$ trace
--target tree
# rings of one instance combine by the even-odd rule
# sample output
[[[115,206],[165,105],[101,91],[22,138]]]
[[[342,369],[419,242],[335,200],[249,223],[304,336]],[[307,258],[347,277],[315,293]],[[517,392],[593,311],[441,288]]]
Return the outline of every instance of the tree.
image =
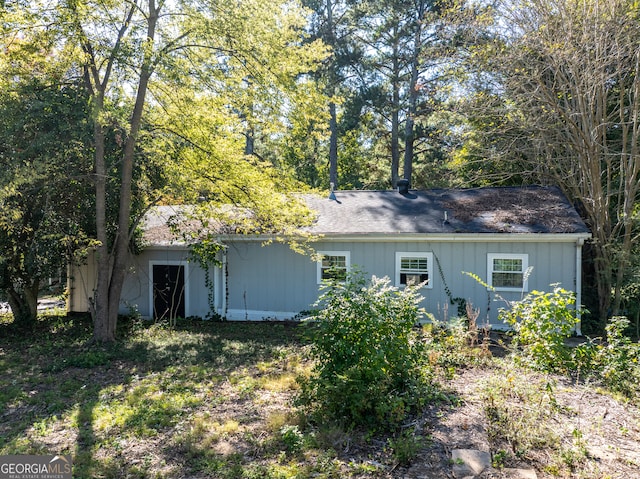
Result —
[[[472,52],[471,59],[482,80],[482,96],[492,102],[474,101],[473,118],[489,116],[497,120],[484,122],[482,130],[476,130],[475,139],[490,149],[478,150],[504,163],[506,171],[515,171],[511,163],[517,160],[520,178],[558,183],[580,207],[593,233],[594,264],[598,299],[598,314],[603,321],[609,313],[617,314],[620,306],[620,288],[628,271],[631,249],[638,231],[638,204],[640,189],[640,25],[636,3],[626,0],[534,0],[525,2],[502,2],[494,10],[497,16],[493,42]]]
[[[36,77],[18,80],[14,77],[10,89],[5,86],[0,94],[0,160],[3,166],[0,176],[0,287],[6,295],[17,324],[28,325],[36,321],[38,296],[42,281],[59,274],[72,247],[86,240],[88,186],[87,179],[91,169],[83,151],[89,146],[90,134],[84,91],[77,83],[49,84]]]
[[[10,304],[15,322],[25,326],[31,325],[37,317],[37,301],[43,279],[58,276],[71,247],[85,243],[88,235],[86,213],[91,203],[86,181],[91,168],[84,153],[90,142],[90,132],[87,120],[87,98],[78,82],[65,73],[69,65],[64,50],[59,57],[54,55],[54,38],[47,29],[17,29],[15,25],[33,25],[38,19],[26,8],[29,2],[13,2],[0,6],[0,38],[4,39],[0,55],[0,161],[3,167],[0,176],[0,289]]]
[[[351,78],[358,67],[358,62],[362,53],[359,49],[355,38],[360,14],[357,5],[349,0],[308,0],[304,3],[312,10],[310,25],[313,38],[319,39],[330,48],[330,53],[316,73],[316,80],[317,84],[325,94],[327,98],[326,113],[329,119],[324,129],[328,130],[328,143],[326,150],[328,169],[327,178],[322,183],[335,188],[342,182],[339,177],[340,164],[343,160],[340,150],[341,137],[345,132],[340,128],[341,107],[343,102],[354,96],[354,83]],[[316,151],[314,162],[318,163],[326,151]]]
[[[193,97],[218,94],[219,83],[229,87],[240,79],[252,78],[253,84],[259,83],[263,73],[290,77],[314,62],[315,49],[300,50],[291,38],[302,39],[299,24],[294,20],[299,13],[292,3],[287,10],[279,2],[267,2],[268,13],[279,12],[280,16],[268,25],[277,27],[269,31],[255,21],[265,11],[263,2],[248,0],[231,4],[206,1],[167,2],[163,0],[92,0],[58,1],[52,24],[60,26],[61,40],[78,48],[77,67],[81,71],[90,99],[93,128],[95,204],[98,274],[93,304],[94,340],[101,342],[114,342],[121,292],[126,272],[129,248],[134,231],[135,220],[132,216],[132,194],[134,173],[138,164],[137,150],[145,114],[149,110],[148,93],[153,92],[157,107],[164,106],[159,101],[171,97],[166,92],[173,91],[179,99],[188,91]],[[114,123],[123,131],[122,150],[118,171],[117,186],[118,190],[117,225],[112,237],[108,227],[107,182],[110,177],[105,154],[105,140]],[[126,111],[126,116],[114,117],[115,106]],[[239,116],[228,107],[226,113],[234,118]],[[218,103],[231,102],[235,98],[223,98]],[[244,71],[240,78],[236,71]],[[221,133],[222,129],[209,134]]]
[[[434,98],[435,86],[442,76],[443,47],[449,41],[441,36],[440,19],[449,2],[436,2],[432,0],[395,0],[391,2],[370,1],[364,22],[365,26],[361,34],[368,52],[366,61],[370,69],[370,89],[378,92],[372,96],[371,108],[384,119],[380,124],[386,128],[391,159],[390,177],[391,185],[395,187],[400,176],[400,168],[402,159],[402,176],[411,181],[413,174],[413,166],[417,155],[424,152],[416,148],[418,141],[428,139],[428,128],[418,128],[420,121],[426,119],[432,112],[430,103]]]

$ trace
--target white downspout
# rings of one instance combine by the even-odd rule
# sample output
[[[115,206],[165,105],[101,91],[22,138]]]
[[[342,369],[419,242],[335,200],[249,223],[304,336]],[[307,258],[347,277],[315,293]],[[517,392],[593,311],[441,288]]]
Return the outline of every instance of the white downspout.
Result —
[[[222,317],[226,317],[227,307],[227,251],[225,246],[223,246],[222,251],[222,267],[221,271],[222,279],[222,306],[220,314]]]
[[[582,286],[582,247],[584,243],[584,238],[579,238],[576,243],[576,269],[575,267],[576,275],[576,305],[577,317],[578,321],[575,328],[575,331],[578,336],[582,336],[581,327],[581,315],[580,310],[582,306],[582,294],[581,290]]]

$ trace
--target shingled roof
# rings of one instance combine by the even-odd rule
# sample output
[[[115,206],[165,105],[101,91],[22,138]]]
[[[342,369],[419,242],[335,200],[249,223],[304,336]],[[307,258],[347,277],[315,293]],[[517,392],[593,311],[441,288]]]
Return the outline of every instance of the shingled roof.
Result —
[[[564,233],[589,234],[588,229],[571,204],[557,187],[494,187],[467,189],[438,189],[423,191],[410,191],[405,194],[394,191],[338,191],[334,193],[335,199],[321,198],[309,196],[305,198],[309,206],[318,212],[317,221],[311,229],[312,233],[328,235],[387,234],[467,234],[471,233],[556,234]]]
[[[588,229],[572,205],[557,187],[528,186],[524,187],[492,187],[468,189],[436,189],[423,191],[411,190],[405,194],[390,190],[378,191],[335,191],[332,199],[315,195],[303,195],[304,199],[309,207],[317,213],[316,222],[305,230],[310,233],[328,236],[346,236],[421,234],[547,234],[570,234],[589,235]],[[154,208],[148,212],[142,225],[144,242],[148,245],[165,246],[185,243],[184,238],[175,235],[167,225],[168,220],[174,221],[181,216],[187,206],[165,206]],[[217,229],[214,233],[226,236],[233,233],[233,229],[218,222],[211,222],[208,227]],[[182,229],[194,227],[194,220],[186,220],[181,224]]]

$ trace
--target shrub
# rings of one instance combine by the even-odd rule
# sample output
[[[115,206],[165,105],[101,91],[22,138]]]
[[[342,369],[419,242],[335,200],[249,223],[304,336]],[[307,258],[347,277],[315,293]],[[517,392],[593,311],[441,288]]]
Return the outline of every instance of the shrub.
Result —
[[[313,410],[325,420],[337,421],[349,427],[365,425],[375,429],[395,428],[413,409],[423,404],[431,385],[430,376],[425,368],[424,345],[415,326],[423,314],[418,305],[422,299],[419,294],[419,285],[399,289],[391,286],[388,278],[381,279],[374,277],[367,283],[361,275],[350,275],[345,282],[326,283],[322,288],[315,320],[310,328],[311,348],[316,364],[309,378],[302,380],[298,404]]]
[[[517,358],[534,368],[543,371],[551,372],[566,371],[569,366],[571,358],[570,349],[566,346],[565,341],[572,333],[578,321],[575,306],[575,294],[556,285],[552,292],[533,291],[521,300],[511,303],[510,308],[500,310],[500,318],[511,327],[514,347],[519,348]]]
[[[640,348],[637,343],[633,343],[629,337],[624,334],[629,325],[629,319],[623,316],[617,316],[611,318],[606,328],[607,344],[600,349],[596,357],[602,371],[602,378],[607,388],[613,391],[632,397],[637,390],[640,377],[638,361],[640,357]]]
[[[606,327],[606,343],[599,341],[589,341],[575,348],[572,355],[573,369],[584,377],[594,378],[610,391],[622,394],[630,399],[636,395],[640,382],[640,345],[631,341],[625,333],[629,325],[629,319],[623,316],[613,316]]]

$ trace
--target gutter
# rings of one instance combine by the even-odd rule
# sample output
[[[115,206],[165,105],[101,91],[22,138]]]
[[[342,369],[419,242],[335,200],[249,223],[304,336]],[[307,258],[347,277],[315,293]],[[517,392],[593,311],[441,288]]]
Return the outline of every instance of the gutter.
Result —
[[[511,242],[515,241],[534,242],[551,242],[560,243],[584,241],[592,237],[590,233],[554,233],[550,234],[542,233],[461,233],[457,234],[445,233],[395,233],[389,234],[373,233],[351,234],[325,233],[304,237],[298,237],[313,242],[323,241],[346,242],[396,242],[401,241],[424,242]],[[225,235],[220,237],[221,241],[258,242],[265,242],[283,239],[283,236],[275,235]]]

